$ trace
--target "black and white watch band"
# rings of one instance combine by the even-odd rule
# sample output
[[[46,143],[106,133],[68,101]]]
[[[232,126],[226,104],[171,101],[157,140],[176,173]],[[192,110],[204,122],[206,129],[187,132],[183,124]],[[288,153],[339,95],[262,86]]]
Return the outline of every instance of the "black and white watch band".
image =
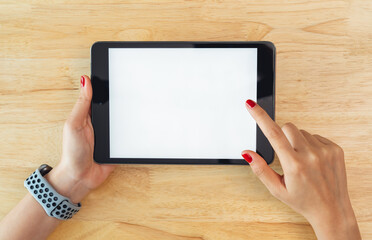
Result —
[[[42,165],[39,169],[35,170],[24,182],[24,185],[35,199],[39,202],[49,216],[54,217],[61,220],[65,220],[69,219],[81,209],[81,203],[73,204],[70,199],[59,194],[48,182],[43,176],[40,172],[41,167],[46,165]]]

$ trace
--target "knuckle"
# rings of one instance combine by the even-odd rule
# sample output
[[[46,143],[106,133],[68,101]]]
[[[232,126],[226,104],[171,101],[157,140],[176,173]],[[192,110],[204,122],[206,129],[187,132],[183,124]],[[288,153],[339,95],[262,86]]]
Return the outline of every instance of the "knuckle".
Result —
[[[259,178],[260,178],[265,174],[265,170],[264,168],[260,166],[257,166],[253,168],[252,169],[255,175]]]
[[[276,139],[280,138],[280,137],[282,133],[282,131],[280,127],[274,126],[276,127],[271,128],[268,132],[268,138],[271,139]]]
[[[262,122],[264,120],[265,116],[265,112],[261,109],[256,109],[258,110],[254,110],[257,112],[254,112],[257,122]]]
[[[291,122],[286,122],[282,127],[282,129],[292,129],[296,126]]]
[[[265,111],[261,108],[255,108],[256,115],[260,117],[264,116],[265,115]]]
[[[327,156],[329,154],[329,150],[328,147],[324,146],[320,146],[317,148],[319,153],[320,153],[321,156]]]
[[[63,130],[65,131],[69,131],[77,129],[76,123],[75,125],[73,121],[70,117],[69,119],[67,119],[64,125],[64,126]]]
[[[335,144],[334,146],[334,150],[337,155],[339,156],[343,156],[344,154],[344,150],[339,145]]]
[[[284,132],[286,134],[296,134],[294,133],[298,132],[298,130],[296,126],[291,122],[288,122],[284,124],[281,128],[282,132]]]
[[[309,133],[303,129],[298,130],[305,136]]]
[[[310,151],[308,154],[308,157],[309,161],[314,162],[319,162],[321,158],[320,158],[319,154],[314,151]]]
[[[326,139],[318,134],[314,134],[313,136],[320,139]],[[328,139],[327,138],[327,140],[328,140]]]
[[[77,102],[78,100],[78,104],[79,103],[83,104],[89,102],[90,104],[90,100],[86,97],[80,95],[78,98]]]

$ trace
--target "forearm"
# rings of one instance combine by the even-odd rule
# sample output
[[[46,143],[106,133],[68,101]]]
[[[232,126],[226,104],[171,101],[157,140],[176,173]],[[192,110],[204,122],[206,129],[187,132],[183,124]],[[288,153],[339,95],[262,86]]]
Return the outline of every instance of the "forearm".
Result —
[[[48,216],[41,205],[33,198],[30,193],[27,193],[25,197],[20,201],[16,207],[11,210],[8,214],[0,223],[0,239],[8,240],[12,239],[18,239],[22,240],[27,239],[46,239],[51,232],[56,228],[61,221],[55,218]]]
[[[43,208],[30,193],[27,193],[25,197],[20,201],[16,207],[12,209],[4,219],[0,223],[0,239],[46,239],[51,234],[61,221],[53,217],[48,216]],[[74,203],[80,202],[87,193],[88,191],[86,188],[82,188],[78,181],[72,180],[68,178],[67,171],[58,166],[44,176],[57,192],[67,197]]]

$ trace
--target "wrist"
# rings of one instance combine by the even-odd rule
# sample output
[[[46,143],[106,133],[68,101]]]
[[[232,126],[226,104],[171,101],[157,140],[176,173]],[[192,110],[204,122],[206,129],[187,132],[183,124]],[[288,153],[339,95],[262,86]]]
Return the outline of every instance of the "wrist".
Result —
[[[361,238],[356,218],[350,202],[347,205],[339,211],[335,212],[319,211],[323,214],[318,214],[318,216],[314,218],[308,218],[309,222],[312,226],[316,234],[318,239],[361,239]]]
[[[89,189],[86,187],[84,185],[79,179],[75,179],[70,176],[69,175],[67,169],[60,165],[57,165],[56,167],[52,169],[49,173],[44,176],[46,179],[53,187],[58,193],[70,199],[72,203],[76,204],[80,202],[89,192]]]

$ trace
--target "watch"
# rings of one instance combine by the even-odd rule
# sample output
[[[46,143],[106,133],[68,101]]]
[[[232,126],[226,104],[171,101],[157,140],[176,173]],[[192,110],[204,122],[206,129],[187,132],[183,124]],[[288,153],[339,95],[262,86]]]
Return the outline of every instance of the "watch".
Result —
[[[69,198],[61,195],[54,189],[44,177],[48,173],[53,169],[48,164],[43,164],[24,181],[24,185],[30,193],[40,204],[44,209],[49,216],[62,220],[66,220],[69,219],[81,209],[81,203],[76,204],[72,203]]]

